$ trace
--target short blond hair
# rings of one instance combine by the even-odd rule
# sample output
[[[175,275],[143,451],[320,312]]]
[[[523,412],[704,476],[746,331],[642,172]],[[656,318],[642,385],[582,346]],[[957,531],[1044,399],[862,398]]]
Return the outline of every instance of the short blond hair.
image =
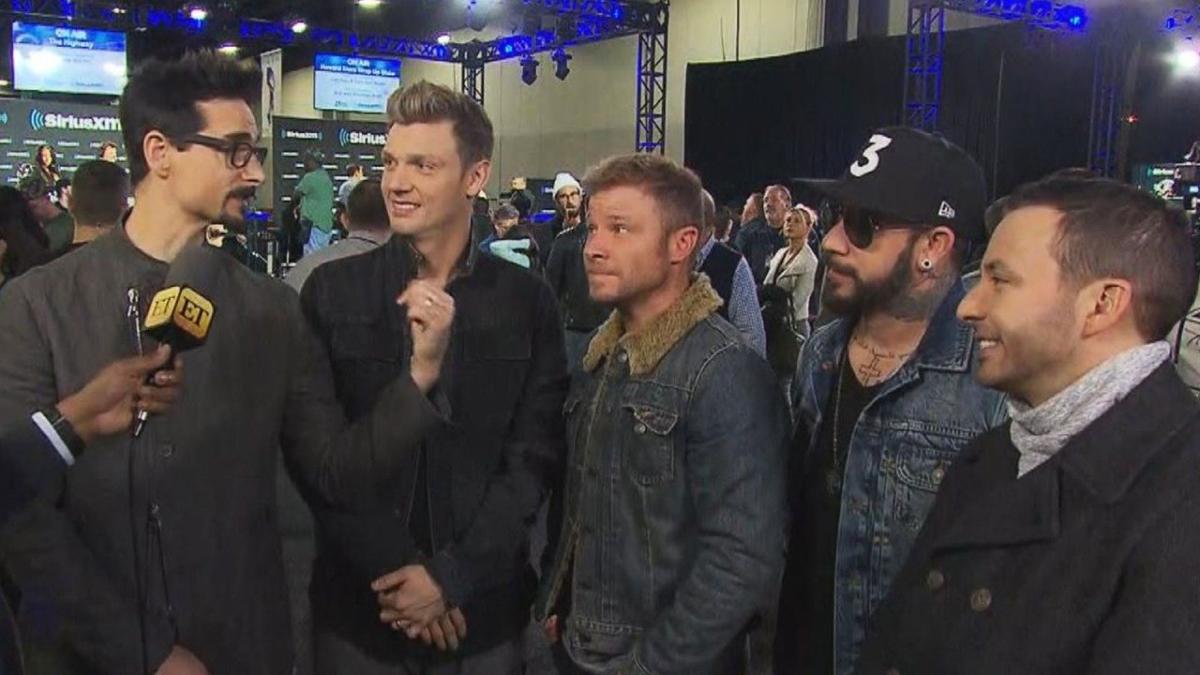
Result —
[[[389,124],[404,125],[450,121],[464,169],[477,162],[491,159],[494,148],[494,128],[486,112],[480,104],[466,95],[444,86],[422,80],[397,90],[390,95],[387,105]]]
[[[787,213],[794,213],[803,217],[807,227],[811,229],[815,226],[818,217],[815,211],[806,205],[802,204],[796,204],[789,209]]]
[[[645,191],[655,202],[668,232],[673,232],[686,226],[703,227],[702,183],[694,172],[661,155],[639,153],[612,157],[589,170],[583,182],[585,192],[593,197],[603,191],[619,187],[633,187]]]

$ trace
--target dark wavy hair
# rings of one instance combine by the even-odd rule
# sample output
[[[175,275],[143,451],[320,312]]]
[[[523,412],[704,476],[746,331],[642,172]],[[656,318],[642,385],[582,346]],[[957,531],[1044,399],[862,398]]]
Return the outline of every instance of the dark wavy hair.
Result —
[[[178,139],[202,130],[205,122],[196,103],[224,99],[237,99],[252,105],[258,96],[261,82],[258,67],[251,61],[239,61],[209,50],[187,52],[180,58],[172,60],[152,59],[145,62],[132,73],[125,87],[120,101],[119,114],[130,170],[131,183],[135,186],[149,173],[143,147],[144,136],[157,130],[170,139]]]
[[[1052,249],[1066,283],[1079,287],[1100,278],[1117,278],[1129,281],[1132,286],[1133,311],[1139,334],[1148,341],[1162,339],[1187,312],[1196,293],[1197,277],[1186,214],[1153,195],[1114,179],[1051,176],[1041,181],[1021,186],[1004,203],[1005,214],[1022,208],[1037,206],[1048,207],[1060,213],[1059,232]]]

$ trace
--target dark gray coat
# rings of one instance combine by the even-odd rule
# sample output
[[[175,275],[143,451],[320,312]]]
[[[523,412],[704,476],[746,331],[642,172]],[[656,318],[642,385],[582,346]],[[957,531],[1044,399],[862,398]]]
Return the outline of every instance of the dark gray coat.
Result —
[[[60,491],[15,515],[0,532],[0,556],[22,592],[18,615],[30,673],[109,673],[127,675],[142,672],[134,549],[146,599],[146,657],[152,673],[175,643],[194,651],[214,675],[275,675],[292,670],[287,603],[275,509],[276,460],[280,445],[293,472],[324,499],[350,505],[414,453],[421,435],[438,424],[439,417],[410,379],[398,380],[381,395],[375,412],[348,429],[334,394],[328,359],[303,319],[296,294],[279,282],[252,274],[229,256],[212,251],[213,287],[200,289],[217,305],[207,344],[184,355],[185,380],[181,399],[168,415],[151,420],[141,438],[117,437],[95,442],[68,472]],[[136,352],[126,290],[139,289],[142,311],[166,274],[166,265],[139,252],[121,229],[7,285],[0,294],[0,425],[48,406],[80,388],[107,363]]]
[[[1017,480],[1018,453],[1009,440],[1009,425],[988,432],[968,446],[946,476],[933,509],[907,563],[877,614],[856,672],[864,674],[1057,674],[1168,675],[1200,672],[1200,528],[1200,407],[1169,365],[1163,365],[1106,414],[1073,438],[1056,456]]]

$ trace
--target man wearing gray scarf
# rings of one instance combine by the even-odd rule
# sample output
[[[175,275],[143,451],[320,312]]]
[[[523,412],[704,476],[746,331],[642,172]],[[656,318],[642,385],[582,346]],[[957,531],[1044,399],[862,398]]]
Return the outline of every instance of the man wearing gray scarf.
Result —
[[[856,673],[1200,673],[1200,577],[1194,569],[1200,553],[1200,406],[1171,366],[1166,335],[1187,310],[1197,283],[1186,222],[1159,199],[1123,184],[1104,179],[1052,178],[1021,188],[1011,196],[983,261],[981,282],[961,303],[958,316],[974,326],[980,354],[978,380],[1009,395],[1012,422],[982,435],[965,448],[945,478],[932,511],[901,574],[877,614]]]

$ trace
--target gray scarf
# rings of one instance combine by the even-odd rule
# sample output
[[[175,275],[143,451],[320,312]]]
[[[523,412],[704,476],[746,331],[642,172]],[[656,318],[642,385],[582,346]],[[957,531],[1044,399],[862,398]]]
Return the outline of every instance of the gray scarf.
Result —
[[[1159,341],[1127,350],[1096,367],[1047,401],[1035,408],[1013,399],[1009,400],[1009,411],[1012,419],[1011,439],[1020,454],[1017,477],[1023,476],[1057,453],[1068,441],[1110,409],[1171,356],[1170,343]]]

